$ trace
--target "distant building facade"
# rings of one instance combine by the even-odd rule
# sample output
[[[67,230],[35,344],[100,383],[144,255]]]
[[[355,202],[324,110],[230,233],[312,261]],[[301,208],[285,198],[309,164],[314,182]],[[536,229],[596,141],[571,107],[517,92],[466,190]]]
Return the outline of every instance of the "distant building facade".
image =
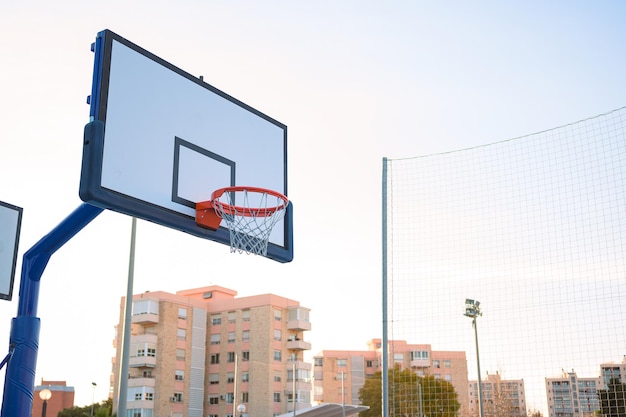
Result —
[[[595,377],[587,378],[578,377],[576,373],[573,369],[571,372],[563,371],[561,377],[546,378],[546,392],[549,417],[590,417],[600,408],[599,404],[598,391],[600,384],[600,378]]]
[[[311,364],[303,361],[303,353],[311,347],[303,336],[311,327],[308,308],[300,306],[299,302],[271,294],[237,298],[234,290],[216,286],[171,292],[148,292],[133,296],[132,328],[131,333],[126,414],[135,417],[204,417],[275,416],[298,409],[307,408],[311,403]],[[113,406],[117,411],[119,367],[125,302],[122,298],[116,341],[117,350],[112,378]],[[238,410],[239,405],[246,407],[242,414]]]
[[[481,380],[483,404],[483,413],[485,417],[499,417],[503,416],[516,417],[526,416],[526,405],[524,379],[510,380],[506,380],[502,379],[500,373],[494,374],[487,374],[486,378]],[[470,416],[479,416],[479,403],[478,382],[475,380],[468,383],[469,408]]]
[[[41,383],[42,384],[34,387],[33,401],[32,416],[42,416],[43,401],[40,397],[40,392],[44,389],[49,389],[51,392],[51,397],[46,403],[46,416],[55,416],[61,411],[67,408],[72,408],[74,405],[74,396],[75,394],[74,387],[67,385],[66,381],[50,380],[42,380]]]
[[[324,350],[314,357],[314,389],[313,400],[319,402],[344,403],[356,405],[360,405],[358,395],[367,378],[382,370],[382,339],[371,339],[367,344],[368,350]],[[435,351],[428,344],[409,344],[404,340],[389,341],[389,367],[396,365],[403,369],[411,369],[419,376],[431,375],[437,378],[444,379],[452,384],[458,396],[458,400],[461,405],[459,416],[465,416],[468,409],[467,374],[467,363],[465,352]]]
[[[620,383],[626,383],[626,356],[624,356],[621,363],[607,362],[600,365],[601,378],[600,383],[600,388],[604,390],[612,378],[618,379]]]

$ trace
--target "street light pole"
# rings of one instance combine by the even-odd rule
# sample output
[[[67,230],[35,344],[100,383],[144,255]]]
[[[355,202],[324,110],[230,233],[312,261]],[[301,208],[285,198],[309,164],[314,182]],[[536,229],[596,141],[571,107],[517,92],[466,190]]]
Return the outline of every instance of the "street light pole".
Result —
[[[39,397],[43,400],[42,409],[42,417],[46,417],[47,405],[47,401],[51,398],[52,394],[50,390],[46,388],[47,389],[42,389],[39,393]]]
[[[475,300],[469,299],[465,299],[465,311],[464,315],[468,317],[472,318],[472,323],[474,330],[475,335],[476,353],[477,362],[478,386],[478,396],[479,416],[484,417],[483,403],[481,378],[480,361],[478,340],[477,327],[477,317],[482,315],[480,308],[480,302]]]
[[[93,417],[94,415],[94,409],[95,393],[95,389],[97,385],[95,382],[92,382],[93,391],[92,392],[92,398],[91,411],[90,416]]]

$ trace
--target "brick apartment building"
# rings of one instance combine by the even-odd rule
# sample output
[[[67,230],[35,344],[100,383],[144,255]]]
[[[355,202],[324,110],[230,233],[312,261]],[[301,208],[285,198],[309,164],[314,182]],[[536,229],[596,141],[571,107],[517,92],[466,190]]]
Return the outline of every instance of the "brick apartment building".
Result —
[[[482,393],[483,401],[483,412],[485,417],[499,417],[503,415],[514,417],[523,417],[527,416],[525,393],[524,379],[508,380],[503,380],[497,371],[495,374],[487,374],[486,378],[481,378]],[[469,410],[470,416],[479,416],[478,386],[477,380],[468,382]]]
[[[364,384],[366,378],[383,369],[382,364],[382,339],[371,339],[367,344],[368,349],[356,351],[336,350],[324,350],[314,357],[314,401],[322,402],[343,403],[359,405],[359,390]],[[409,344],[404,340],[389,341],[389,368],[398,365],[402,369],[411,369],[419,376],[431,375],[450,382],[453,386],[458,396],[458,400],[461,405],[459,416],[465,416],[468,409],[468,391],[467,362],[465,352],[432,350],[431,345],[425,344]]]
[[[159,416],[192,417],[274,416],[311,406],[311,364],[304,362],[303,353],[311,348],[304,336],[311,328],[308,308],[300,306],[299,302],[271,294],[237,298],[237,291],[217,286],[178,291],[174,294],[163,292],[148,292],[133,296],[132,328],[131,332],[127,400],[127,410],[133,417],[155,417]],[[125,302],[122,298],[116,341],[117,350],[112,374],[113,407],[117,409],[119,367]],[[246,407],[243,413],[238,412],[239,405]]]
[[[72,408],[74,405],[74,399],[75,391],[73,386],[67,386],[66,381],[48,380],[42,380],[40,385],[34,387],[32,415],[35,416],[42,416],[43,401],[40,397],[40,392],[45,389],[50,390],[51,394],[50,398],[46,402],[46,416],[55,416],[61,411],[67,408]]]

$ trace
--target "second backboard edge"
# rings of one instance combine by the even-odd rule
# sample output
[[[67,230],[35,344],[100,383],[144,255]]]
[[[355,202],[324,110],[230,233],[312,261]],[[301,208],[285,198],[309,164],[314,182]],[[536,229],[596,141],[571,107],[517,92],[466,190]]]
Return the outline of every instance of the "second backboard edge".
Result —
[[[281,123],[178,68],[107,29],[98,33],[93,49],[95,55],[93,81],[90,104],[90,123],[85,126],[82,168],[79,191],[80,198],[86,203],[146,220],[202,238],[225,244],[229,243],[229,231],[223,227],[213,231],[197,227],[193,217],[182,215],[169,209],[102,187],[102,175],[107,94],[105,85],[107,81],[103,73],[110,64],[110,59],[104,50],[111,47],[113,40],[118,41],[206,89],[253,113],[271,123],[284,129],[283,153],[285,162],[284,169],[284,194],[287,190],[287,127]],[[289,202],[284,220],[284,247],[270,242],[268,246],[267,257],[278,262],[290,262],[293,258],[293,204]]]

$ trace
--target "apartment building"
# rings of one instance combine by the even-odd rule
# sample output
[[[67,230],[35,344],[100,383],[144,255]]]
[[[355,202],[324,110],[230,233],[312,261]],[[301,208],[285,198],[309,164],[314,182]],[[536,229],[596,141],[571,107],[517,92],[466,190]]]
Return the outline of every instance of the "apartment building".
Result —
[[[314,391],[313,400],[319,402],[342,403],[360,405],[359,391],[364,384],[366,379],[375,373],[382,370],[382,339],[372,339],[367,342],[367,350],[358,351],[336,350],[325,350],[314,357]],[[432,375],[450,382],[453,386],[458,395],[458,400],[461,405],[460,416],[464,416],[468,409],[467,374],[467,363],[465,352],[441,351],[433,351],[429,344],[409,344],[404,340],[389,341],[389,368],[397,365],[402,369],[411,369],[419,376]]]
[[[594,415],[596,411],[600,408],[599,404],[598,391],[600,384],[600,378],[579,378],[574,370],[568,372],[563,370],[561,377],[546,378],[546,392],[548,407],[548,417],[588,417]]]
[[[621,383],[626,383],[626,357],[625,355],[620,363],[609,362],[600,364],[601,377],[600,384],[600,389],[605,389],[609,383],[611,379],[617,379]]]
[[[503,380],[497,371],[495,374],[487,374],[486,378],[481,380],[483,404],[483,412],[485,417],[499,417],[504,415],[512,417],[523,417],[527,416],[526,407],[524,379],[510,380]],[[469,416],[479,416],[479,401],[478,384],[475,379],[474,381],[469,381],[468,387],[469,403]]]
[[[310,309],[300,306],[299,302],[271,294],[237,298],[237,292],[218,285],[169,293],[165,292],[148,292],[133,296],[126,415],[134,417],[205,417],[275,416],[291,411],[309,407],[311,403],[311,364],[304,362],[303,353],[311,348],[303,335],[312,328],[309,319]],[[122,297],[119,323],[117,327],[112,382],[114,408],[117,409],[119,370],[125,301]]]

